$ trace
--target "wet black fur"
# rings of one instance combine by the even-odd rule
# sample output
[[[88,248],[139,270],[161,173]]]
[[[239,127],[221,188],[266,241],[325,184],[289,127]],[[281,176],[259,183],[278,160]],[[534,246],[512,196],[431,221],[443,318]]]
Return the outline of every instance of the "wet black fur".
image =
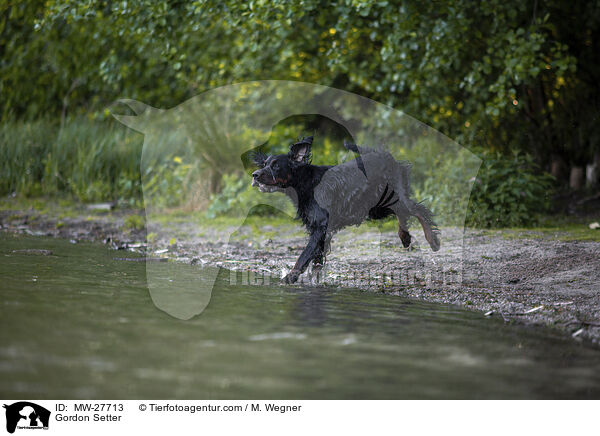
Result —
[[[253,153],[253,161],[259,169],[253,173],[253,185],[257,185],[271,193],[275,190],[286,192],[295,201],[297,209],[297,216],[302,222],[310,236],[308,243],[295,265],[284,280],[289,283],[294,283],[311,262],[316,266],[322,266],[331,236],[328,232],[328,226],[330,218],[328,211],[321,207],[315,199],[315,189],[319,184],[324,175],[333,166],[319,166],[311,164],[311,149],[313,137],[306,137],[291,145],[289,153],[280,155],[266,155],[260,151]],[[376,220],[385,218],[396,213],[390,208],[403,199],[390,187],[386,186],[378,201],[368,212],[368,219]],[[414,206],[419,212],[428,225],[431,224],[436,232],[430,211],[422,204],[413,202]],[[399,230],[400,239],[406,248],[410,245],[411,237],[407,230]],[[359,152],[358,147],[353,144],[344,144],[351,151]],[[361,171],[366,172],[358,155],[357,164]],[[406,180],[406,192],[408,192],[408,180]]]

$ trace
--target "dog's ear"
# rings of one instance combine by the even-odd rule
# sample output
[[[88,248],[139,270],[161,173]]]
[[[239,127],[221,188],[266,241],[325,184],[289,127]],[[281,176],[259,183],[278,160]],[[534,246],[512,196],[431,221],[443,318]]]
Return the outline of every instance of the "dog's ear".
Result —
[[[313,136],[308,137],[304,137],[297,142],[290,145],[290,150],[288,154],[290,159],[297,162],[308,163],[311,161],[311,149],[313,140]]]
[[[267,158],[267,155],[261,151],[257,150],[252,152],[250,156],[253,162],[257,167],[262,168],[265,166],[265,162]]]

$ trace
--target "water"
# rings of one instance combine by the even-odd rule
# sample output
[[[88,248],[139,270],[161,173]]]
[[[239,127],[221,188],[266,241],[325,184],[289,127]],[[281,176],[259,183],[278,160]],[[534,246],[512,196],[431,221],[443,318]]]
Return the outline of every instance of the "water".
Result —
[[[350,289],[228,286],[229,273],[221,273],[209,305],[201,315],[188,321],[177,320],[153,307],[146,285],[144,263],[113,260],[126,255],[96,244],[42,238],[0,235],[1,322],[0,327],[0,397],[13,399],[102,398],[129,399],[170,398],[174,399],[265,398],[281,399],[308,398],[600,398],[600,352],[550,331],[506,325],[501,321],[449,306],[432,304]],[[53,256],[11,253],[14,249],[37,248],[53,250]],[[195,286],[191,283],[181,283],[182,288]]]

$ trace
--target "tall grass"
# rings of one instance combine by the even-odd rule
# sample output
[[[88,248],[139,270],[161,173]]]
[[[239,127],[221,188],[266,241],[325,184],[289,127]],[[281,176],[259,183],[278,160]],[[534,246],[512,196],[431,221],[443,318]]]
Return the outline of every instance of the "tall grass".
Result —
[[[22,196],[32,197],[44,195],[49,196],[70,196],[77,200],[85,202],[104,201],[125,201],[131,204],[140,203],[142,196],[140,177],[140,159],[143,142],[142,135],[134,132],[119,124],[105,121],[101,122],[84,119],[77,119],[68,123],[61,129],[57,123],[46,120],[27,122],[18,121],[4,123],[0,128],[0,195],[15,193]]]
[[[204,209],[209,216],[232,215],[246,211],[245,204],[257,203],[265,196],[249,186],[249,175],[241,171],[238,154],[226,148],[227,144],[213,140],[211,148],[196,150],[179,133],[166,129],[163,138],[155,138],[154,146],[145,151],[145,166],[140,176],[143,136],[115,122],[81,119],[73,120],[62,128],[57,123],[46,120],[10,122],[0,125],[0,195],[16,194],[26,197],[69,197],[82,202],[112,201],[138,206],[142,203],[142,185],[148,201],[153,207],[167,208],[191,205],[192,209]],[[439,224],[453,224],[467,212],[467,223],[479,227],[521,226],[534,224],[539,214],[546,211],[553,190],[552,178],[540,171],[526,155],[508,155],[482,154],[484,161],[471,191],[463,173],[470,168],[460,153],[455,155],[445,153],[438,143],[424,141],[411,148],[397,148],[398,157],[414,162],[412,185],[417,201],[425,200],[435,213]],[[328,160],[320,163],[336,164],[336,157],[327,138],[322,138],[323,147],[316,155]],[[290,140],[288,131],[276,130],[270,139],[271,144],[287,144]],[[208,171],[213,160],[223,162],[224,172]],[[208,173],[221,177],[220,183],[198,184],[206,180]],[[197,193],[205,194],[205,203],[189,201]],[[268,209],[257,209],[256,213],[271,213]],[[254,132],[250,132],[246,142],[250,143]],[[291,131],[302,131],[301,126],[295,126]]]

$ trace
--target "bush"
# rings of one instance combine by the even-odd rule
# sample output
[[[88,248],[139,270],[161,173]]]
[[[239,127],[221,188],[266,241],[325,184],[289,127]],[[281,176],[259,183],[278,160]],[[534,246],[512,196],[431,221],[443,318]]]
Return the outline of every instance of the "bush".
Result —
[[[141,216],[137,215],[128,215],[124,220],[124,228],[126,229],[141,230],[145,228],[145,218]]]
[[[191,187],[191,179],[193,179],[193,169],[192,165],[184,162],[181,157],[177,156],[172,157],[168,156],[159,161],[154,162],[146,167],[142,178],[146,205],[161,209],[181,206],[185,203],[189,195]]]
[[[536,224],[539,218],[540,214],[548,210],[553,189],[554,178],[550,175],[541,171],[534,163],[530,156],[515,152],[510,156],[504,156],[498,153],[485,153],[481,155],[483,162],[472,189],[467,218],[467,225],[478,227],[506,227],[529,226]]]

